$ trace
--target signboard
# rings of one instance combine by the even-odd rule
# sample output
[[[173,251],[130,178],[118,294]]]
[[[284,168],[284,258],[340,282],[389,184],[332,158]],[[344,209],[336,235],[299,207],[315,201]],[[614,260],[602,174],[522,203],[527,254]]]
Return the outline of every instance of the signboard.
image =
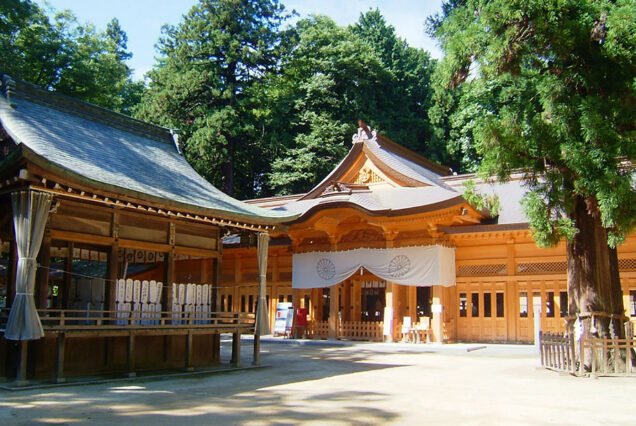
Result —
[[[281,302],[277,304],[276,315],[274,325],[274,334],[285,334],[286,330],[290,330],[292,325],[293,318],[293,314],[292,303],[288,302]]]

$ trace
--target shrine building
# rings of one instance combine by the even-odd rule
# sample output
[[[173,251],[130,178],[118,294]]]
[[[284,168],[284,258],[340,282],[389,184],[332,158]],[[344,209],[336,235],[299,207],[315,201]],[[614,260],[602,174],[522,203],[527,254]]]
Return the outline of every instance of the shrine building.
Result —
[[[414,340],[438,342],[530,342],[534,341],[535,319],[543,331],[563,331],[568,307],[565,243],[549,249],[538,248],[531,235],[520,204],[525,191],[519,174],[506,183],[486,183],[472,175],[455,175],[448,169],[404,148],[361,123],[348,154],[322,182],[305,194],[250,200],[250,204],[276,211],[296,214],[299,218],[287,223],[286,230],[274,233],[269,249],[267,293],[272,327],[278,302],[291,302],[295,308],[305,308],[308,313],[308,325],[301,333],[311,338],[331,338],[379,341]],[[253,251],[247,238],[226,239],[221,270],[219,300],[222,309],[253,313],[257,274]],[[626,315],[636,317],[636,239],[632,235],[619,249],[619,261]],[[495,213],[477,210],[466,201],[463,195],[468,181],[473,181],[479,193],[497,198],[501,208]]]
[[[0,75],[0,334],[0,376],[24,385],[30,378],[64,381],[66,377],[120,372],[131,376],[142,370],[206,367],[220,365],[220,333],[233,333],[231,364],[240,363],[240,334],[266,335],[269,321],[260,314],[216,311],[222,247],[220,239],[224,233],[242,231],[255,236],[259,248],[250,255],[265,269],[269,233],[296,216],[243,203],[223,194],[192,169],[181,153],[177,135],[171,130],[153,125]],[[254,352],[254,362],[258,362],[258,343]]]

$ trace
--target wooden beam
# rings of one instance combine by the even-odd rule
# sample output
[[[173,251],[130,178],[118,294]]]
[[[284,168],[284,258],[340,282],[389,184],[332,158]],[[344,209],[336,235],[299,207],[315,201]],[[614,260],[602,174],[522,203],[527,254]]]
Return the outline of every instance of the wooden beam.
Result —
[[[201,249],[179,246],[175,246],[174,249],[177,254],[181,255],[197,257],[210,258],[220,258],[222,254],[218,251],[214,250]]]
[[[56,240],[66,241],[70,241],[78,243],[93,244],[108,246],[110,246],[114,243],[114,239],[110,237],[66,231],[56,230],[51,230],[51,239]]]
[[[56,346],[56,370],[55,379],[56,383],[63,383],[66,381],[64,377],[65,340],[65,333],[59,333],[57,337]]]

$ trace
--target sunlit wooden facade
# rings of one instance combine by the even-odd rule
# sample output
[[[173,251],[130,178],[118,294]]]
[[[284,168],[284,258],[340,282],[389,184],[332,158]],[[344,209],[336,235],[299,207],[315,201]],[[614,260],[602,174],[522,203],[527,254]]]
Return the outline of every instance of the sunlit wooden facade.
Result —
[[[404,321],[410,320],[411,328],[428,327],[429,340],[436,342],[533,342],[534,336],[535,312],[539,312],[541,328],[546,331],[564,330],[564,318],[567,313],[566,269],[564,244],[548,249],[538,248],[532,239],[519,204],[524,191],[518,177],[505,184],[486,184],[471,176],[455,176],[443,168],[372,132],[363,123],[348,156],[323,182],[306,194],[250,201],[263,207],[297,213],[302,215],[272,241],[268,277],[269,306],[272,322],[278,301],[292,301],[294,306],[309,308],[309,326],[306,333],[309,337],[372,340],[400,340],[410,337],[404,335]],[[342,252],[361,247],[386,248],[435,245],[453,247],[455,251],[455,286],[407,286],[380,279],[363,268],[340,283],[328,288],[294,289],[292,283],[294,254],[309,252]],[[249,241],[228,241],[225,246],[221,276],[222,300],[226,309],[249,309],[255,297],[255,265]],[[618,249],[626,315],[636,316],[636,238],[631,237]],[[482,193],[498,195],[502,211],[494,218],[486,211],[476,211],[463,200],[464,182],[474,180]],[[391,331],[387,337],[385,312],[392,312]]]
[[[272,232],[287,217],[237,201],[221,193],[193,170],[184,159],[173,132],[2,76],[0,76],[0,325],[0,375],[23,383],[29,378],[64,380],[68,376],[121,372],[132,375],[141,370],[206,367],[220,364],[220,333],[233,333],[233,365],[240,361],[240,334],[254,334],[255,316],[249,313],[216,310],[222,250],[221,235],[234,230],[255,234]],[[43,236],[36,263],[34,289],[20,292],[34,300],[44,334],[9,336],[11,318],[20,290],[16,290],[20,268],[19,235],[14,222],[31,219],[30,215],[19,216],[15,202],[21,196],[48,199],[48,211],[44,211]]]

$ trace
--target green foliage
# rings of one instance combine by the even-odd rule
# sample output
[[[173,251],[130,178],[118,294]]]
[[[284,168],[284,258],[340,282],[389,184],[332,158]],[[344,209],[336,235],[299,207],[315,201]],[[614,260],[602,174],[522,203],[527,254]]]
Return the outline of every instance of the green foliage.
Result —
[[[259,84],[277,66],[280,56],[280,26],[289,15],[277,0],[202,0],[190,10],[178,26],[165,26],[158,47],[161,57],[157,66],[148,74],[150,81],[149,88],[136,112],[138,117],[181,130],[187,158],[201,174],[227,193],[242,197],[255,196],[264,184],[264,171],[271,158],[270,148],[265,142],[262,125],[264,113],[261,101],[256,95],[260,93]]]
[[[425,112],[430,100],[429,82],[434,63],[424,51],[409,47],[404,40],[398,38],[393,27],[387,24],[378,10],[362,14],[358,23],[348,28],[339,27],[331,18],[316,16],[301,20],[284,35],[285,52],[281,61],[280,73],[270,77],[261,99],[266,99],[267,128],[272,129],[270,136],[281,144],[269,176],[270,190],[278,195],[307,191],[332,170],[348,149],[345,143],[355,131],[354,124],[360,119],[412,149],[438,160],[442,157],[427,143],[431,132]]]
[[[424,50],[410,47],[405,40],[398,37],[393,26],[388,24],[377,8],[362,14],[357,22],[349,29],[370,47],[369,51],[378,57],[383,67],[388,73],[387,77],[375,85],[373,89],[380,96],[376,111],[368,111],[375,126],[385,131],[401,144],[436,161],[443,162],[447,159],[445,147],[433,144],[432,130],[426,113],[431,103],[430,78],[436,62]]]
[[[477,210],[488,210],[491,216],[498,216],[501,209],[499,197],[495,194],[489,194],[491,195],[483,194],[477,190],[475,180],[469,180],[464,183],[464,189],[463,196],[466,201]]]
[[[132,106],[139,100],[143,87],[142,83],[136,83],[131,80],[132,71],[124,62],[132,56],[126,49],[127,37],[116,19],[112,19],[104,33],[98,33],[92,25],[80,25],[71,11],[55,12],[51,9],[52,18],[36,4],[28,0],[7,0],[0,3],[0,46],[2,71],[17,78],[121,112],[129,113]]]
[[[537,240],[542,244],[554,244],[562,237],[572,237],[576,232],[571,221],[576,199],[584,199],[590,215],[598,216],[610,235],[609,243],[613,245],[633,228],[636,215],[636,200],[630,164],[636,157],[636,48],[636,3],[631,0],[606,1],[592,0],[542,0],[532,1],[510,0],[467,0],[448,3],[443,15],[432,19],[430,24],[446,53],[434,76],[436,106],[431,112],[431,118],[438,127],[438,133],[448,137],[451,150],[462,155],[465,168],[474,168],[477,163],[481,173],[506,180],[515,169],[526,170],[526,181],[530,194],[524,205]]]

